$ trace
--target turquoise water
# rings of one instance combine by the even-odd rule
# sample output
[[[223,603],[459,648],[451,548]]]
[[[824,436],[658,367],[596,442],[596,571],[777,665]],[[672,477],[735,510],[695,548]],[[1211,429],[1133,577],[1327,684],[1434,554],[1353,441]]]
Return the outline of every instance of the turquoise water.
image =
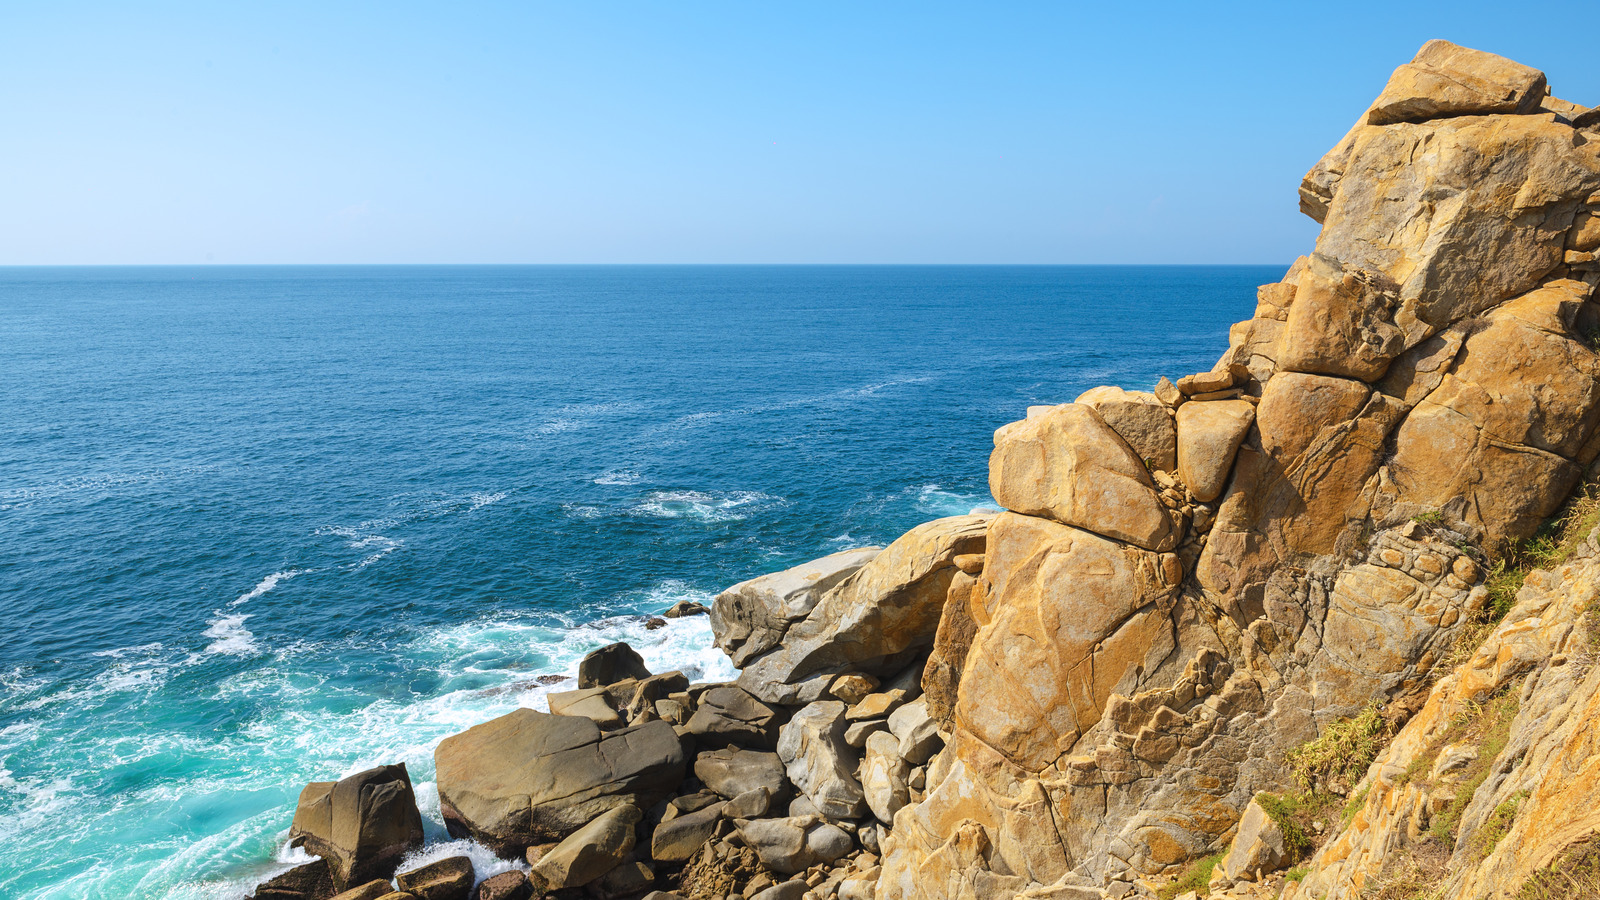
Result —
[[[1226,345],[1227,326],[1254,309],[1254,286],[1282,275],[1264,267],[277,267],[259,268],[0,269],[0,365],[6,401],[0,446],[0,776],[0,898],[233,898],[294,860],[281,847],[300,786],[388,762],[407,762],[429,821],[429,858],[468,848],[488,870],[489,854],[448,840],[438,822],[430,752],[442,737],[544,696],[540,675],[571,674],[585,651],[619,638],[639,646],[653,669],[682,668],[697,679],[731,677],[702,617],[650,632],[639,618],[685,598],[706,600],[731,583],[846,547],[887,542],[916,523],[989,503],[985,468],[993,430],[1038,403],[1064,402],[1097,383],[1134,387],[1209,367]]]

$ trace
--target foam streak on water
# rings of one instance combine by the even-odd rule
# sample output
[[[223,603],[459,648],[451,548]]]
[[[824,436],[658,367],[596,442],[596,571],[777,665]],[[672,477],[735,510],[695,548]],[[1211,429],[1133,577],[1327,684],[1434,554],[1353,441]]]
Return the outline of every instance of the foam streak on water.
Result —
[[[848,547],[886,544],[917,523],[990,505],[985,467],[994,430],[1036,404],[1065,402],[1099,382],[1146,389],[1160,376],[1208,370],[1231,322],[1251,314],[1255,285],[1278,279],[1276,268],[653,267],[0,269],[0,361],[7,401],[0,451],[0,825],[0,898],[238,898],[257,880],[292,865],[283,843],[300,787],[383,763],[406,762],[428,821],[424,857],[465,849],[485,873],[502,864],[481,848],[450,844],[439,820],[431,751],[446,736],[569,687],[583,653],[616,639],[634,643],[654,672],[677,668],[699,681],[733,677],[702,616],[650,630],[645,620],[683,598],[706,602],[727,585]]]

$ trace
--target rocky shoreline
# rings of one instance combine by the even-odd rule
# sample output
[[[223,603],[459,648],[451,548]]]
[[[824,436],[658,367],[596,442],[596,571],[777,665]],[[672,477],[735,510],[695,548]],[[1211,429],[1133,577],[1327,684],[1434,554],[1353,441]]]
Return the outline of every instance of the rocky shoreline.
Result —
[[[446,827],[528,867],[479,880],[464,856],[396,873],[423,833],[407,770],[389,765],[303,790],[289,839],[318,858],[258,887],[256,900],[522,900],[534,897],[764,900],[1168,897],[1195,860],[1219,853],[1196,886],[1217,896],[1356,896],[1390,871],[1392,850],[1426,830],[1428,816],[1455,818],[1436,837],[1457,869],[1489,865],[1473,828],[1516,828],[1517,809],[1456,803],[1449,767],[1431,774],[1432,795],[1395,783],[1450,734],[1443,709],[1482,702],[1571,656],[1586,605],[1561,601],[1553,576],[1502,603],[1495,591],[1508,559],[1588,480],[1600,450],[1600,112],[1552,97],[1540,71],[1437,40],[1400,68],[1356,126],[1303,180],[1300,208],[1324,226],[1313,253],[1263,288],[1215,367],[1139,392],[1104,386],[1000,428],[990,462],[991,491],[1004,510],[929,521],[884,547],[846,551],[730,587],[708,609],[677,606],[666,615],[709,614],[717,644],[741,671],[734,683],[693,684],[680,672],[651,673],[625,643],[585,657],[575,690],[549,695],[549,714],[523,708],[444,740],[434,755]],[[1455,877],[1453,897],[1511,888],[1585,838],[1586,810],[1557,811],[1554,798],[1533,817],[1563,839],[1485,875]],[[1352,774],[1299,785],[1306,750],[1365,721],[1394,746],[1350,763]],[[1572,734],[1579,705],[1528,695],[1523,707],[1546,710],[1524,744]],[[1272,797],[1292,795],[1349,811],[1295,825]],[[1510,789],[1520,756],[1471,789],[1538,798],[1537,778]],[[1566,577],[1570,595],[1600,582],[1599,544]],[[1516,638],[1523,603],[1563,612]],[[1570,694],[1587,669],[1544,681]],[[1303,881],[1274,874],[1309,858]]]

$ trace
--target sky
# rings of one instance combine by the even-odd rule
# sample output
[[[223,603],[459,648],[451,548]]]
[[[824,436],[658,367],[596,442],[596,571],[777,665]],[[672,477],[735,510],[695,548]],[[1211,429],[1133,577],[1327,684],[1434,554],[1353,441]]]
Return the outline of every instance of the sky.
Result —
[[[1426,39],[1441,37],[1544,69],[1557,96],[1585,105],[1600,104],[1593,2],[1545,3],[1520,13],[1503,2],[1301,4],[752,2],[106,4],[0,0],[0,265],[355,263],[1285,263],[1311,248],[1317,226],[1297,212],[1297,183]]]

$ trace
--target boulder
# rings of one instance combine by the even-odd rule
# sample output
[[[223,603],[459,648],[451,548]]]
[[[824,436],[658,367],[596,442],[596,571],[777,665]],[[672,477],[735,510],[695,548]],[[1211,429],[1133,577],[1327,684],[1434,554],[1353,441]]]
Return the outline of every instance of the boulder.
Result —
[[[1170,654],[1174,646],[1169,611],[1184,573],[1176,554],[1157,554],[1051,521],[1005,513],[991,525],[986,577],[993,578],[995,616],[977,635],[967,660],[956,710],[957,725],[1026,771],[1042,771],[1099,719],[1112,692],[1130,693],[1136,675]],[[1181,410],[1204,403],[1190,401]]]
[[[861,769],[861,781],[867,804],[878,820],[886,824],[892,824],[895,813],[909,802],[910,795],[907,781],[911,767],[899,753],[900,742],[893,734],[880,731],[871,735],[866,742],[866,750]]]
[[[551,714],[588,718],[603,729],[621,728],[626,722],[621,709],[637,686],[637,682],[631,680],[607,685],[570,691],[552,692],[546,698]]]
[[[530,845],[563,838],[611,809],[626,805],[647,807],[675,790],[686,774],[683,747],[673,726],[659,720],[605,734],[587,718],[557,716],[521,709],[446,739],[436,748],[435,759],[441,811],[452,836],[471,836],[505,855],[520,855]]]
[[[852,722],[885,718],[889,713],[903,705],[906,699],[905,691],[895,690],[870,694],[857,703],[848,707],[845,715],[848,722]]]
[[[477,900],[530,900],[534,892],[526,875],[522,872],[513,870],[492,876],[481,883],[478,888]]]
[[[409,898],[415,895],[395,891],[390,882],[384,879],[375,879],[366,883],[334,895],[330,900],[382,900],[386,898],[403,896]]]
[[[771,819],[743,820],[736,822],[740,835],[747,845],[755,850],[762,864],[778,873],[792,875],[819,864],[830,863],[847,855],[853,848],[853,841],[846,831],[811,816]]]
[[[911,766],[921,765],[929,760],[942,743],[938,733],[937,724],[929,714],[924,700],[919,700],[901,707],[888,717],[888,725],[890,732],[897,742],[897,754]]]
[[[1092,388],[1078,397],[1075,402],[1092,408],[1134,451],[1150,468],[1171,472],[1176,467],[1176,431],[1172,413],[1153,393],[1132,391],[1110,386]]]
[[[768,787],[759,787],[738,795],[727,803],[723,814],[731,818],[756,818],[766,815],[772,805],[773,793]]]
[[[694,775],[710,789],[722,797],[731,799],[756,788],[767,788],[776,796],[788,794],[784,787],[787,783],[784,764],[777,753],[746,750],[736,747],[730,747],[722,750],[701,753],[694,762]]]
[[[311,862],[300,865],[264,881],[257,886],[252,896],[253,900],[327,900],[337,893],[327,860],[318,858]]]
[[[1226,368],[1181,377],[1176,383],[1176,388],[1183,396],[1187,397],[1227,390],[1235,386],[1236,376],[1232,371]]]
[[[855,774],[859,762],[844,738],[846,705],[839,701],[817,701],[801,709],[781,731],[777,749],[790,781],[809,798],[819,811],[831,819],[853,819],[864,813],[864,794]]]
[[[1337,259],[1314,253],[1301,277],[1274,358],[1280,370],[1349,377],[1373,383],[1383,376],[1392,360],[1407,348],[1406,334],[1394,321],[1399,308],[1398,285],[1381,273],[1343,267]]]
[[[698,602],[686,600],[681,600],[669,607],[662,615],[666,618],[682,618],[710,614],[710,608]]]
[[[1410,62],[1399,67],[1365,117],[1370,125],[1384,125],[1401,122],[1418,122],[1445,117],[1499,113],[1526,114],[1537,112],[1547,90],[1543,72],[1490,53],[1462,47],[1443,40],[1429,40]]]
[[[423,845],[422,823],[407,770],[402,764],[374,768],[334,782],[313,782],[302,790],[290,831],[290,843],[327,860],[334,885],[341,890],[378,878],[388,878],[404,854]]]
[[[611,870],[599,880],[598,885],[604,895],[610,897],[637,896],[655,882],[656,876],[654,869],[644,862],[634,861],[624,863]]]
[[[731,657],[735,665],[742,668],[753,658],[769,651],[781,641],[791,625],[806,618],[826,594],[873,559],[881,548],[870,547],[843,551],[776,573],[767,574],[735,585],[723,592],[712,602],[711,621],[716,645]]]
[[[599,687],[630,679],[642,680],[651,676],[641,656],[626,642],[618,642],[597,649],[585,655],[578,667],[578,685],[580,689]]]
[[[800,900],[812,889],[805,880],[795,879],[768,887],[755,894],[752,900]]]
[[[855,704],[876,690],[880,684],[879,679],[859,673],[848,673],[837,676],[830,683],[826,694],[847,704]]]
[[[420,900],[467,900],[475,881],[475,873],[470,859],[464,855],[442,859],[396,876],[395,883],[400,890],[413,894]]]
[[[656,703],[673,695],[685,692],[689,686],[689,679],[680,671],[674,670],[648,677],[639,681],[626,705],[621,711],[630,723],[637,724],[652,714]]]
[[[1257,874],[1275,871],[1293,861],[1282,830],[1256,801],[1251,800],[1239,822],[1236,834],[1226,854],[1214,869],[1210,884],[1213,890],[1225,889],[1243,880],[1253,880]]]
[[[609,810],[565,838],[554,848],[544,854],[532,869],[527,879],[539,894],[585,885],[598,879],[626,860],[636,844],[635,827],[642,817],[640,810],[632,805],[622,805]]]
[[[1063,404],[1037,416],[1005,425],[995,433],[995,448],[990,459],[990,489],[996,500],[1007,509],[1080,527],[1150,549],[1167,550],[1175,547],[1181,535],[1180,525],[1163,504],[1145,462],[1101,418],[1093,408],[1082,404]]]
[[[900,671],[932,643],[950,583],[959,572],[953,558],[982,552],[989,515],[970,515],[939,519],[919,526],[903,535],[823,597],[804,619],[790,626],[781,645],[744,666],[738,685],[765,702],[797,705],[820,698],[837,673],[848,670],[880,675]]]
[[[698,705],[687,724],[688,731],[695,736],[698,745],[713,748],[736,744],[770,749],[775,746],[782,717],[778,711],[736,686],[729,685],[713,688],[701,694]]]
[[[726,806],[725,802],[715,802],[700,809],[675,816],[658,824],[653,833],[650,854],[651,858],[659,862],[677,863],[687,861],[715,836]]]
[[[1190,401],[1177,410],[1178,450],[1178,476],[1199,501],[1209,502],[1221,497],[1236,454],[1247,434],[1255,416],[1255,407],[1243,400],[1223,400],[1219,401]]]

